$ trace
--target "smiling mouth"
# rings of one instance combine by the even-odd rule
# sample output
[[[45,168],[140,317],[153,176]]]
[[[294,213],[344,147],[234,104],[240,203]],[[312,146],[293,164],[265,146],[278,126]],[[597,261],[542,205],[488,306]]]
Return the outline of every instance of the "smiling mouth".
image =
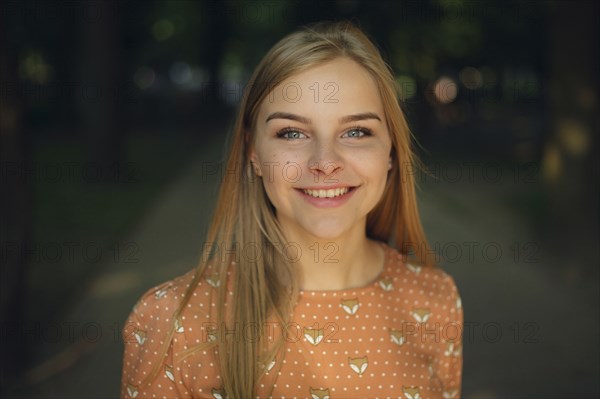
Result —
[[[342,196],[356,189],[356,187],[343,187],[345,188],[327,189],[329,190],[321,189],[317,190],[303,189],[297,189],[305,194],[315,198],[333,198]]]

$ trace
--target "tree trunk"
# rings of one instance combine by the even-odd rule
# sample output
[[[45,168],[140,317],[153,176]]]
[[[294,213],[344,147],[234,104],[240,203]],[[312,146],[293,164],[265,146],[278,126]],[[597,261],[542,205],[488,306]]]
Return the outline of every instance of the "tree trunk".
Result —
[[[0,85],[2,92],[0,99],[0,324],[0,356],[1,360],[0,373],[0,392],[22,372],[27,362],[27,353],[23,338],[24,307],[26,283],[27,261],[25,249],[30,247],[31,223],[30,217],[32,200],[30,186],[31,176],[26,172],[32,169],[22,121],[23,105],[20,94],[19,83],[16,72],[17,68],[16,43],[8,41],[7,13],[5,2],[0,2]]]
[[[591,242],[597,238],[598,214],[598,162],[595,158],[599,152],[598,104],[600,100],[598,88],[598,70],[599,2],[584,0],[548,3],[550,15],[549,56],[549,85],[547,93],[547,118],[548,135],[544,145],[541,173],[546,185],[549,204],[548,222],[555,235],[551,238],[563,253],[575,254],[585,248],[597,248],[597,241]],[[582,242],[581,238],[587,238],[590,242]]]
[[[83,57],[81,74],[84,94],[82,101],[83,120],[87,153],[87,159],[98,172],[98,177],[109,177],[111,171],[121,159],[121,147],[123,140],[122,114],[121,110],[127,103],[127,91],[122,78],[122,55],[120,49],[121,16],[119,9],[119,2],[110,0],[102,0],[91,3],[83,2],[81,7],[93,7],[93,10],[86,10],[87,18],[82,19],[83,48],[81,53]]]

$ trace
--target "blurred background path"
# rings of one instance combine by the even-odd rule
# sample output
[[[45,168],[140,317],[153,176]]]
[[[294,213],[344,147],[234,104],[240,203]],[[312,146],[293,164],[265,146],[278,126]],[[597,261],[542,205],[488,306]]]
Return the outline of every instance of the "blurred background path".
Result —
[[[62,336],[57,343],[44,339],[38,340],[39,348],[36,358],[38,366],[30,370],[23,383],[30,386],[16,389],[14,395],[18,397],[73,398],[115,398],[119,396],[119,389],[123,346],[120,334],[127,316],[143,292],[160,283],[184,273],[195,265],[216,193],[218,175],[212,172],[223,154],[217,150],[219,144],[214,141],[193,144],[199,149],[189,164],[155,199],[135,229],[120,241],[123,247],[116,261],[96,266],[103,271],[83,289],[83,295],[56,317]],[[219,128],[221,134],[213,135],[221,141],[226,129]],[[70,345],[67,335],[71,330],[74,343]]]

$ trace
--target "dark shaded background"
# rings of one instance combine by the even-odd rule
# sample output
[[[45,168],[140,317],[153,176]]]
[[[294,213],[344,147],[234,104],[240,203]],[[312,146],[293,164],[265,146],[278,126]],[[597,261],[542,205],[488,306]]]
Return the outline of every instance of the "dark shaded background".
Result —
[[[545,397],[599,397],[598,238],[598,73],[599,7],[597,1],[357,1],[203,1],[0,1],[0,129],[1,393],[7,397],[118,397],[122,352],[121,327],[134,302],[146,289],[191,269],[198,256],[215,199],[234,111],[253,66],[280,37],[306,23],[324,19],[352,19],[373,37],[396,72],[406,110],[430,176],[418,173],[423,224],[444,268],[453,275],[462,294],[465,311],[464,398]]]

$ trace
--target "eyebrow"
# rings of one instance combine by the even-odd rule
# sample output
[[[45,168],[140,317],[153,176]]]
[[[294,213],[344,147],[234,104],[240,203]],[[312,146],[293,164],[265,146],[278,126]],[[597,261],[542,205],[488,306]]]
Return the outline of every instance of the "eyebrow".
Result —
[[[267,117],[265,123],[269,122],[270,120],[277,119],[284,119],[296,121],[308,125],[312,124],[312,121],[308,118],[298,115],[290,113],[282,112],[274,112]],[[381,119],[376,113],[370,112],[362,113],[344,116],[339,119],[339,123],[346,123],[359,121],[373,119],[381,121]]]

